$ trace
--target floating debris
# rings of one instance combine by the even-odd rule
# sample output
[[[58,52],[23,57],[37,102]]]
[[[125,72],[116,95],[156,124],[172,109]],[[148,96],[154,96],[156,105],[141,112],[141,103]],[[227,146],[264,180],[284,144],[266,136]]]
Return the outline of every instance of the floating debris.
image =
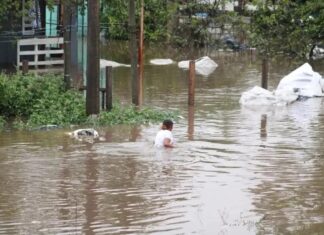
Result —
[[[174,63],[175,62],[171,59],[151,59],[150,62],[151,64],[156,65],[169,65]]]
[[[195,69],[196,73],[201,75],[204,76],[208,76],[212,73],[214,72],[214,71],[218,66],[219,65],[207,56],[205,56],[195,60]],[[181,61],[178,63],[178,67],[182,69],[189,69],[189,66],[190,60],[185,60],[187,61]]]
[[[81,141],[84,140],[88,142],[91,142],[96,139],[99,139],[99,134],[96,130],[92,128],[87,128],[89,129],[78,129],[72,132],[69,132],[68,135],[71,136],[71,137]]]
[[[114,67],[130,67],[130,65],[126,64],[124,64],[113,61],[102,59],[100,59],[100,68],[104,68],[109,66]]]
[[[263,88],[256,86],[249,90],[245,92],[243,92],[239,102],[243,105],[248,106],[278,105],[280,106],[289,104],[295,101],[301,101],[313,97],[320,97],[324,96],[324,80],[320,74],[313,71],[311,66],[307,62],[301,66],[290,73],[281,79],[276,90],[272,92]]]

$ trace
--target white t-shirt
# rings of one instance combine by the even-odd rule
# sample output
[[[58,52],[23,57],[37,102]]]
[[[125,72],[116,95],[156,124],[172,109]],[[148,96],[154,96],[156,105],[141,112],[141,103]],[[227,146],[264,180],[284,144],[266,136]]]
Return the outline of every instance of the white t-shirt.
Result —
[[[173,144],[173,136],[171,132],[172,131],[166,130],[160,130],[157,134],[155,138],[154,145],[156,147],[163,147],[164,145],[164,139],[166,138],[170,139],[170,143]]]

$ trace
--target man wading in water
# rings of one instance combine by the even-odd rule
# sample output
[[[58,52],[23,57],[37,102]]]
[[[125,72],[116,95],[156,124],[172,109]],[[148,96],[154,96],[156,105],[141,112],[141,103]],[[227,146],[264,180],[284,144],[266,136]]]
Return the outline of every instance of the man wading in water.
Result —
[[[173,126],[173,122],[170,120],[164,120],[163,123],[161,130],[158,132],[155,138],[154,145],[156,147],[162,147],[173,148],[174,146],[174,141],[172,133]]]

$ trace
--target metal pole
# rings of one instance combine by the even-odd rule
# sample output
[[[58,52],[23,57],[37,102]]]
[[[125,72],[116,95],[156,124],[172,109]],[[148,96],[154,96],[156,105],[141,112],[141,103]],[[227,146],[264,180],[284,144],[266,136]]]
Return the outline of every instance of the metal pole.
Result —
[[[139,106],[138,88],[137,75],[138,77],[137,67],[138,63],[137,52],[136,34],[135,9],[135,0],[129,0],[129,26],[130,46],[131,67],[132,91],[132,102],[135,106]]]
[[[100,73],[99,68],[99,27],[100,29],[99,20],[99,0],[88,0],[88,27],[87,50],[87,79],[86,102],[86,111],[87,115],[98,114],[100,110],[99,99],[99,77]]]
[[[192,106],[194,105],[195,93],[195,61],[190,61],[189,66],[189,86],[188,99],[188,103],[189,107],[191,104]]]
[[[106,69],[106,110],[111,111],[113,107],[112,102],[112,68],[111,66],[107,66]]]

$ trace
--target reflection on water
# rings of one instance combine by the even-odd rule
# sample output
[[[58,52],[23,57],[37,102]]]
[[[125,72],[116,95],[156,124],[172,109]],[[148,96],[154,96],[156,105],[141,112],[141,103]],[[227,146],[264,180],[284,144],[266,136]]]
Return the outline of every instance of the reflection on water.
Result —
[[[286,107],[252,109],[240,107],[238,101],[242,92],[260,82],[260,63],[245,55],[220,60],[218,69],[208,77],[196,76],[196,106],[187,107],[187,71],[179,70],[175,64],[160,67],[147,64],[145,68],[144,101],[146,105],[167,109],[179,109],[183,118],[175,123],[173,131],[177,148],[157,150],[153,146],[153,140],[160,124],[145,126],[123,126],[99,128],[99,134],[106,139],[92,144],[73,140],[64,134],[67,130],[24,132],[0,132],[0,234],[240,234],[321,234],[324,229],[324,163],[323,159],[324,115],[324,98],[309,99]],[[114,71],[114,97],[124,102],[130,102],[130,68],[118,68]],[[274,63],[268,88],[273,90],[281,77],[290,71],[292,65],[283,65],[277,70]]]

